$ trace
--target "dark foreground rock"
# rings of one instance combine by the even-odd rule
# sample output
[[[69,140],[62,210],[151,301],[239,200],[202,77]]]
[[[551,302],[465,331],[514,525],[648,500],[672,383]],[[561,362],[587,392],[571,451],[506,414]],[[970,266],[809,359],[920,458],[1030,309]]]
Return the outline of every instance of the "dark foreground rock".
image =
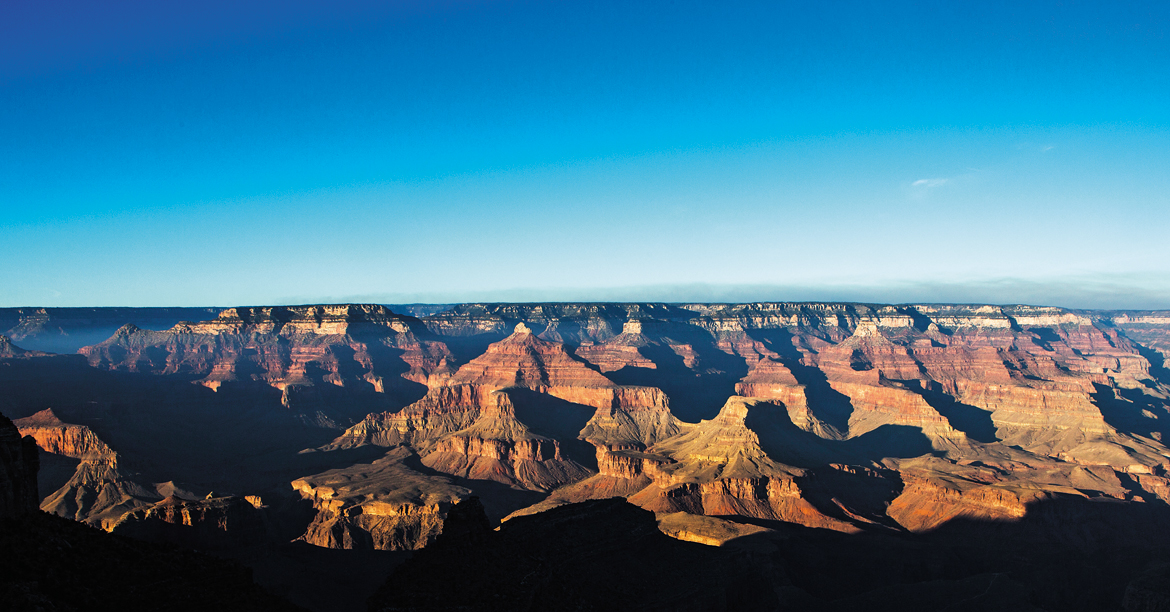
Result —
[[[70,520],[35,511],[21,517],[0,520],[0,608],[13,611],[150,610],[219,610],[294,611],[299,609],[265,592],[253,583],[251,571],[236,563],[163,544],[154,544],[112,535]]]
[[[498,531],[489,530],[475,499],[456,505],[440,539],[403,565],[370,600],[370,610],[620,610],[741,610],[778,608],[784,587],[774,568],[758,563],[742,552],[674,540],[658,531],[654,515],[618,498],[574,504],[505,522]]]
[[[853,535],[773,521],[757,521],[718,547],[669,539],[656,528],[654,515],[619,498],[571,504],[506,521],[497,531],[489,529],[476,502],[469,500],[453,507],[440,539],[402,565],[369,601],[371,612],[461,610],[795,610],[928,612],[936,610],[993,611],[1167,610],[1170,599],[1170,508],[1153,504],[1105,503],[1066,495],[1034,504],[1024,519],[1016,521],[960,519],[927,534],[910,534],[879,527]]]

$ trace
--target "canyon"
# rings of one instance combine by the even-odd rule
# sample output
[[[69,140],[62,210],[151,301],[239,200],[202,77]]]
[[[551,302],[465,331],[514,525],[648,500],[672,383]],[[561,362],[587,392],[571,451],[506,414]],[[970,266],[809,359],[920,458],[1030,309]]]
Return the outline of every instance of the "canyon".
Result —
[[[441,545],[451,510],[475,498],[488,524],[540,526],[537,517],[589,512],[617,513],[636,530],[652,525],[657,537],[716,546],[750,540],[771,551],[787,529],[838,548],[869,538],[939,538],[985,525],[1042,525],[1054,508],[1075,508],[1074,516],[1093,516],[1107,509],[1157,525],[1170,506],[1170,311],[1084,311],[1041,306],[809,303],[689,304],[550,303],[386,306],[363,304],[182,309],[0,309],[0,409],[17,430],[5,444],[4,508],[29,505],[25,463],[37,463],[40,510],[116,534],[226,553],[292,545],[369,554],[428,550]],[[802,591],[823,598],[829,592],[797,580]],[[1140,547],[1140,534],[1120,533],[1118,539]],[[624,506],[597,506],[616,497]]]

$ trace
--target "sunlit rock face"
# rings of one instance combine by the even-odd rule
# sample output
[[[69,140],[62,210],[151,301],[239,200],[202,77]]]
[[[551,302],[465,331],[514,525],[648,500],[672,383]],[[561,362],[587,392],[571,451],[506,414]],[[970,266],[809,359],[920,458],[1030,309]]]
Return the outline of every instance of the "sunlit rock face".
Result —
[[[120,457],[87,426],[63,423],[51,409],[46,409],[31,416],[14,421],[22,434],[33,440],[44,454],[79,460],[76,470],[66,483],[57,490],[44,492],[46,496],[40,504],[41,510],[110,530],[128,512],[149,505],[163,496],[152,486],[142,484],[133,472],[119,466]]]
[[[268,540],[269,532],[267,521],[255,498],[247,499],[235,496],[210,496],[198,500],[184,499],[173,494],[159,502],[127,512],[110,528],[111,533],[155,541],[162,541],[194,547],[213,547],[228,548],[263,544]]]
[[[1170,500],[1170,376],[1170,314],[1154,312],[1091,312],[1032,306],[754,303],[738,304],[462,304],[413,318],[377,304],[230,308],[203,322],[182,322],[160,332],[129,325],[72,357],[46,356],[0,341],[0,385],[18,410],[17,426],[49,457],[76,461],[40,502],[44,510],[104,527],[190,515],[218,518],[202,495],[181,495],[187,515],[165,504],[178,480],[237,499],[261,494],[287,500],[261,513],[309,512],[297,538],[332,548],[417,549],[434,540],[451,505],[480,494],[492,518],[528,514],[568,503],[619,496],[653,512],[787,522],[847,532],[869,529],[929,531],[961,518],[1019,520],[1037,503],[1064,495],[1132,504]],[[93,385],[52,385],[53,376],[75,376],[83,369]],[[192,435],[204,441],[175,452],[167,447]]]
[[[442,530],[443,517],[450,506],[469,496],[471,490],[455,485],[449,478],[429,476],[411,468],[407,463],[416,458],[406,447],[398,447],[371,463],[349,466],[298,479],[291,485],[301,497],[311,502],[316,513],[311,523],[299,539],[314,545],[330,548],[395,550],[411,550],[421,548],[431,542]]]

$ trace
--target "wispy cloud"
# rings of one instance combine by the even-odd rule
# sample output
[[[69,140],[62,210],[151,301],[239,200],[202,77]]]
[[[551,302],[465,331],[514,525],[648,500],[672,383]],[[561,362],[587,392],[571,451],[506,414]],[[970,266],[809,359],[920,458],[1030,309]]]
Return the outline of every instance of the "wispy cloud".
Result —
[[[946,178],[932,178],[930,179],[920,179],[913,182],[911,186],[930,188],[937,187],[945,184],[950,180]]]

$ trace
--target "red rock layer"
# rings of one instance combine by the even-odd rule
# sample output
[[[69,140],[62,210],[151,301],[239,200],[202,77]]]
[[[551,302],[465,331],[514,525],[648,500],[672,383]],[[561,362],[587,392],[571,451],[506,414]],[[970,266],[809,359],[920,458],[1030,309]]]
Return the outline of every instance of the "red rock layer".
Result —
[[[14,422],[23,435],[31,436],[36,442],[37,446],[46,452],[82,460],[98,460],[113,457],[115,453],[86,426],[62,423],[50,408]]]
[[[825,425],[817,419],[809,409],[809,404],[805,385],[799,384],[790,369],[777,360],[766,357],[757,361],[742,380],[736,384],[735,391],[738,396],[764,399],[783,405],[786,409],[792,422],[802,430],[820,433],[826,437],[832,437],[825,430]]]
[[[441,532],[444,518],[449,507],[471,494],[468,489],[453,485],[447,478],[423,475],[403,463],[413,455],[408,449],[400,447],[389,451],[386,456],[370,464],[361,464],[298,479],[291,485],[303,498],[312,502],[317,513],[300,540],[319,546],[330,548],[392,550],[412,550],[424,547]]]
[[[887,514],[909,529],[927,529],[957,516],[1009,517],[1027,504],[1029,492],[1162,498],[1170,452],[1161,442],[1170,410],[1163,360],[1170,346],[1155,314],[1089,314],[1044,307],[814,304],[663,305],[475,304],[458,306],[419,321],[371,306],[233,309],[211,322],[178,326],[164,333],[125,329],[108,342],[86,351],[93,364],[108,368],[186,375],[211,386],[237,380],[258,380],[284,389],[291,402],[307,384],[353,386],[384,392],[406,380],[429,384],[426,397],[396,412],[371,414],[326,448],[404,445],[438,471],[553,493],[550,502],[619,494],[659,510],[738,514],[846,529],[852,507],[816,477],[830,461],[881,472],[903,471],[906,485]],[[384,479],[385,487],[336,507],[324,502],[308,540],[348,545],[409,547],[428,538],[425,518],[393,519],[354,508],[386,501],[399,487]],[[696,381],[764,401],[729,401],[717,417],[694,425],[680,422],[670,413],[670,403],[708,418],[722,398],[695,400]],[[513,327],[515,332],[453,372],[447,345],[429,334],[437,333],[466,348]],[[925,468],[904,457],[907,449],[880,445],[882,429],[929,441],[931,464]],[[754,430],[745,414],[780,410],[798,433]],[[578,436],[595,445],[599,473],[593,475],[565,457]],[[410,496],[392,504],[397,517],[423,517],[434,504]],[[593,408],[588,423],[558,417],[582,406]],[[612,380],[656,380],[662,388],[618,386]],[[512,397],[518,407],[503,407],[498,397]],[[61,436],[59,447],[84,446]]]
[[[678,433],[682,424],[670,413],[667,396],[655,387],[619,387],[605,390],[611,394],[597,402],[582,401],[578,403],[595,406],[597,411],[580,432],[579,437],[600,448],[641,450]]]
[[[450,353],[442,342],[420,340],[411,325],[425,331],[421,324],[376,305],[341,305],[296,307],[236,308],[225,310],[213,321],[179,324],[167,331],[147,331],[128,324],[107,341],[81,350],[93,366],[107,369],[188,376],[213,389],[233,381],[258,381],[283,389],[291,385],[326,383],[340,386],[367,385],[382,393],[402,379],[424,384],[444,380],[449,374]]]
[[[629,498],[633,502],[656,512],[688,512],[711,515],[736,515],[793,522],[813,526],[849,531],[855,528],[848,523],[826,515],[804,498],[795,478],[805,475],[805,471],[775,462],[761,449],[759,436],[744,423],[751,410],[780,410],[777,406],[732,396],[715,419],[703,422],[653,446],[650,451],[655,457],[642,458],[642,471],[654,484]],[[656,456],[670,457],[672,462],[662,462]]]
[[[513,334],[501,341],[491,345],[485,353],[462,366],[451,379],[451,384],[472,384],[496,389],[515,386],[533,389],[567,387],[599,387],[614,386],[611,381],[570,356],[562,344],[543,340],[532,334],[531,330],[523,324],[518,324]]]
[[[423,399],[395,413],[373,413],[351,428],[323,449],[330,450],[353,448],[366,445],[393,446],[405,444],[424,449],[443,436],[466,427],[472,423],[491,392],[490,388],[471,385],[453,385],[431,388]]]
[[[494,392],[487,406],[470,426],[440,439],[423,458],[423,464],[439,471],[475,480],[491,480],[520,486],[533,490],[548,491],[565,484],[585,478],[590,472],[582,465],[561,456],[560,442],[534,433],[516,419],[514,406],[506,392]]]
[[[575,355],[597,366],[602,373],[616,371],[628,367],[656,369],[657,365],[638,349],[653,342],[643,334],[641,321],[628,321],[623,326],[622,333],[599,344],[584,344],[576,349]]]
[[[50,408],[16,422],[22,432],[43,451],[81,460],[69,481],[55,492],[43,492],[47,495],[40,503],[41,510],[87,523],[108,530],[127,512],[153,503],[162,497],[153,488],[137,482],[137,475],[119,466],[120,457],[86,426],[62,423]]]

